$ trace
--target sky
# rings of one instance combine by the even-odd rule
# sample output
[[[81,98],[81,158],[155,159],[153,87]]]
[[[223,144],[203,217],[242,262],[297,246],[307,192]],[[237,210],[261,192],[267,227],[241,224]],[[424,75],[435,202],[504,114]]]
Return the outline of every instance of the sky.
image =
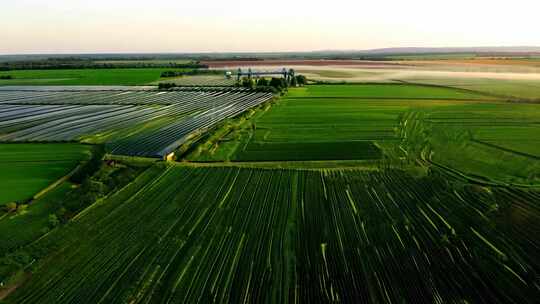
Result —
[[[341,50],[356,50],[390,47],[530,46],[540,46],[540,0],[514,0],[510,1],[492,0],[379,0],[375,1],[347,0],[316,1],[302,0],[232,0],[220,1],[198,0],[162,0],[156,1],[144,0],[20,0],[14,1],[4,0],[0,7],[0,54],[41,53],[111,53],[170,52],[231,52]]]

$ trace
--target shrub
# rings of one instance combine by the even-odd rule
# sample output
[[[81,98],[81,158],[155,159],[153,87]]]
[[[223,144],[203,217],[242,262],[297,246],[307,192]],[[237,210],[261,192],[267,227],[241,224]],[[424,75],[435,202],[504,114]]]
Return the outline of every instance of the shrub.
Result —
[[[49,226],[51,229],[59,225],[60,223],[59,219],[58,218],[55,214],[49,214],[48,220]]]
[[[158,89],[163,90],[168,90],[173,88],[177,86],[176,84],[172,83],[159,83],[158,85]]]
[[[287,86],[285,79],[281,78],[276,78],[274,77],[270,80],[269,85],[269,86],[273,87],[279,90],[286,88]]]
[[[92,158],[85,163],[69,180],[73,182],[79,184],[83,182],[86,178],[92,175],[97,172],[101,165],[102,161],[101,161],[105,153],[104,147],[100,146],[96,146],[92,152]]]
[[[17,206],[17,213],[22,213],[27,209],[28,205],[26,204],[21,204]]]
[[[7,212],[13,212],[17,210],[17,203],[13,202],[6,203],[4,207]]]

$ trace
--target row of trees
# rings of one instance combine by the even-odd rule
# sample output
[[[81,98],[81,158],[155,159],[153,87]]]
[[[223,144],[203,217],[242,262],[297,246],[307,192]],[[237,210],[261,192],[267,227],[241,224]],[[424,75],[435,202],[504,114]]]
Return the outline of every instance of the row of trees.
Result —
[[[306,76],[302,75],[293,76],[289,82],[284,78],[278,78],[274,77],[269,80],[265,78],[261,78],[255,79],[246,77],[242,78],[238,85],[243,87],[252,89],[263,88],[271,88],[277,91],[282,91],[290,87],[304,86],[307,82]]]
[[[193,69],[181,71],[165,71],[161,73],[161,78],[176,77],[186,76],[203,75],[223,75],[225,71],[218,70],[214,70],[208,69],[208,66],[201,65],[197,65],[199,66],[193,68]]]
[[[237,87],[243,87],[262,92],[270,92],[277,93],[281,92],[285,90],[289,87],[303,86],[307,84],[307,80],[305,76],[301,75],[297,75],[293,77],[288,81],[284,78],[274,77],[270,79],[264,78],[257,78],[257,79],[245,77],[241,79],[239,83],[236,84]],[[174,83],[158,83],[158,89],[163,90],[169,90],[179,86]]]
[[[123,62],[113,61],[109,62],[105,61],[99,61],[72,59],[52,59],[48,60],[17,61],[9,62],[0,62],[0,71],[23,70],[52,70],[75,69],[105,69],[128,68],[159,68],[182,69],[199,69],[208,68],[208,66],[195,62],[184,63],[168,62],[136,61],[127,61]]]

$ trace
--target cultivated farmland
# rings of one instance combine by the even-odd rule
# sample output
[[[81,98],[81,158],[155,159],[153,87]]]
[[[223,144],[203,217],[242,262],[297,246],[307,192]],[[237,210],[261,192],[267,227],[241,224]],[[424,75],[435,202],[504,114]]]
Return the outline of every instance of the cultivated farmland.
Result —
[[[141,90],[135,91],[74,91],[52,90],[40,91],[10,90],[0,91],[0,103],[5,104],[0,111],[0,141],[8,142],[63,141],[87,140],[93,143],[106,143],[110,152],[118,154],[157,157],[162,157],[170,153],[196,133],[211,128],[222,121],[269,100],[273,94],[250,92],[239,89],[225,91],[217,89],[207,90],[194,88],[183,91],[162,92]]]
[[[163,90],[146,87],[45,87],[0,89],[0,140],[7,146],[32,151],[27,157],[62,158],[62,152],[45,152],[33,147],[76,147],[96,145],[94,156],[70,179],[21,208],[0,208],[0,233],[11,231],[0,242],[0,300],[10,303],[535,303],[540,294],[539,267],[540,238],[540,168],[539,105],[477,91],[429,85],[364,83],[335,85],[321,84],[290,88],[281,97],[263,90],[197,86]],[[47,169],[55,168],[50,159]]]
[[[412,162],[422,160],[451,168],[469,176],[487,181],[523,184],[539,184],[540,164],[538,160],[540,137],[536,122],[539,118],[539,104],[515,103],[487,95],[448,88],[394,84],[365,84],[361,85],[315,85],[290,90],[289,94],[276,104],[211,142],[202,150],[193,152],[187,159],[198,161],[283,161],[362,160],[371,161],[381,159],[392,162],[397,159],[407,159]]]
[[[90,208],[63,229],[54,231],[27,248],[37,258],[45,252],[50,257],[33,266],[33,278],[8,299],[8,303],[117,303],[124,302],[137,303],[280,302],[322,303],[333,302],[363,303],[370,302],[413,302],[534,303],[538,290],[538,229],[540,193],[504,187],[493,188],[470,185],[434,170],[424,177],[414,177],[401,170],[366,171],[356,170],[295,170],[220,168],[196,168],[169,166],[152,166],[126,187]],[[519,219],[512,215],[519,211]]]
[[[318,85],[292,89],[287,96],[263,114],[259,115],[238,132],[227,135],[214,148],[191,157],[195,160],[207,161],[224,160],[246,161],[295,160],[361,160],[380,159],[383,154],[381,150],[395,145],[401,138],[396,130],[399,126],[399,116],[410,109],[423,108],[432,109],[454,105],[492,101],[493,97],[446,88],[402,85]]]
[[[531,184],[538,184],[540,177],[540,160],[539,156],[540,134],[537,122],[540,117],[540,108],[538,104],[492,103],[468,103],[470,104],[452,105],[435,109],[416,109],[403,115],[400,124],[401,148],[407,151],[411,158],[426,159],[439,165],[454,169],[483,180],[508,183]]]
[[[5,75],[11,75],[15,79],[7,80],[0,80],[0,86],[5,85],[142,85],[159,80],[160,76],[162,72],[168,70],[163,68],[153,68],[121,69],[116,68],[112,69],[72,69],[66,70],[62,69],[58,70],[25,70],[4,72],[0,72],[0,76]]]
[[[322,85],[308,86],[301,88],[292,90],[288,96],[292,98],[299,97],[322,98],[345,98],[368,99],[403,99],[450,100],[485,100],[491,98],[479,93],[463,91],[450,88],[415,85],[381,84],[364,84],[356,85],[352,85]]]

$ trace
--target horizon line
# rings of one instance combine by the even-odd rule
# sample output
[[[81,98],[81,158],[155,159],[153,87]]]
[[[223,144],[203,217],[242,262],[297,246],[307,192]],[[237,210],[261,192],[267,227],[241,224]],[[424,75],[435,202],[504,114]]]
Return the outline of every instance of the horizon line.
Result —
[[[540,46],[514,45],[509,45],[505,46],[471,46],[455,47],[451,46],[443,47],[419,47],[415,46],[401,47],[388,47],[364,49],[333,49],[305,50],[301,51],[297,50],[267,51],[229,51],[225,50],[221,51],[126,51],[38,51],[24,51],[17,53],[4,53],[0,52],[0,56],[49,55],[138,55],[193,55],[216,54],[280,54],[323,53],[327,53],[370,52],[399,50],[420,51],[439,51],[444,52],[445,48],[447,52],[472,51],[478,48],[477,52],[482,52],[482,49],[500,49],[503,52],[540,52]],[[528,48],[533,50],[525,50]],[[490,52],[489,50],[483,52]]]

